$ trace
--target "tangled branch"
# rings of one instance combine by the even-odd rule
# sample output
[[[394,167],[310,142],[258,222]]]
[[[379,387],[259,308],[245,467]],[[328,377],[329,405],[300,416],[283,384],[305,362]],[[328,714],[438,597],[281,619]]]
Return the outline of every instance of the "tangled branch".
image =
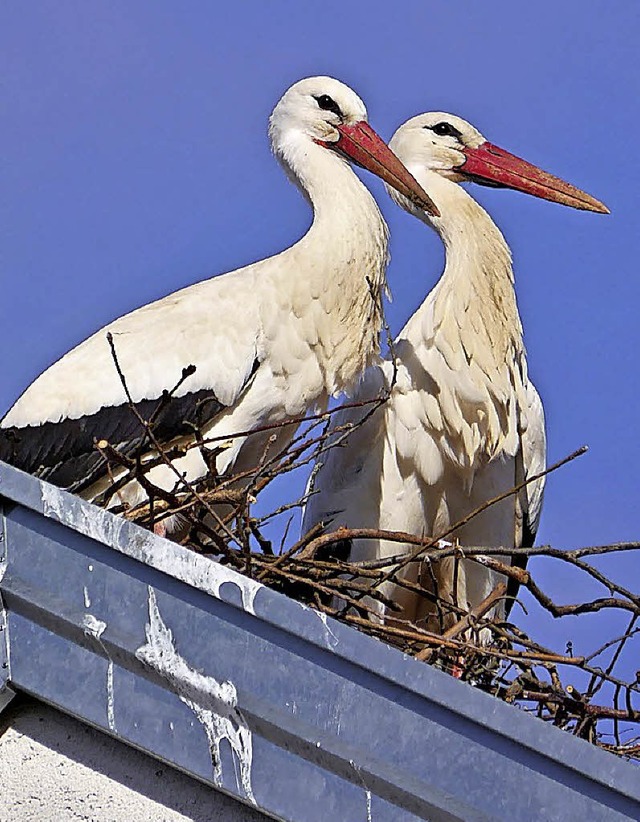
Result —
[[[362,528],[325,531],[320,523],[295,541],[288,538],[293,515],[306,504],[304,493],[272,510],[256,514],[258,497],[273,483],[314,462],[328,448],[338,447],[385,403],[386,395],[308,416],[239,433],[233,437],[261,437],[262,447],[255,466],[229,476],[219,476],[214,468],[224,440],[198,430],[178,442],[162,443],[154,434],[155,414],[146,420],[141,417],[127,392],[130,406],[146,432],[134,453],[124,454],[103,440],[95,444],[105,458],[113,482],[101,500],[124,516],[154,530],[171,516],[179,525],[176,538],[185,545],[408,653],[613,753],[640,761],[640,738],[633,733],[639,721],[640,671],[633,670],[638,654],[640,594],[613,578],[611,559],[622,553],[639,551],[640,542],[610,544],[566,550],[548,545],[524,548],[497,546],[458,546],[454,532],[488,508],[521,491],[527,484],[566,465],[586,451],[583,447],[541,473],[491,499],[437,536],[426,538],[407,533]],[[611,615],[629,615],[626,627],[594,649],[575,654],[570,641],[562,652],[537,640],[541,614],[557,619],[601,619],[612,625]],[[472,609],[439,591],[435,569],[445,560],[453,562],[456,575],[461,563],[478,564],[496,573],[498,581],[482,602]],[[557,602],[540,579],[562,565],[575,575],[576,589],[597,585],[602,593],[570,602]],[[398,543],[397,555],[358,563],[348,561],[346,547],[355,539]],[[175,466],[175,459],[196,447],[211,470],[204,479],[189,483]],[[499,615],[508,612],[507,580],[519,585],[518,603],[538,610],[527,619],[528,631]],[[405,592],[423,601],[430,618],[411,621],[400,611],[391,589]],[[136,507],[117,504],[119,491],[133,481],[142,487],[148,499]],[[163,464],[176,476],[172,491],[157,487],[148,476],[153,467]],[[362,409],[360,421],[329,427],[334,414],[346,407]],[[539,558],[535,570],[510,563],[515,558]],[[114,361],[126,392],[126,383],[111,339]],[[158,402],[171,402],[172,391]]]

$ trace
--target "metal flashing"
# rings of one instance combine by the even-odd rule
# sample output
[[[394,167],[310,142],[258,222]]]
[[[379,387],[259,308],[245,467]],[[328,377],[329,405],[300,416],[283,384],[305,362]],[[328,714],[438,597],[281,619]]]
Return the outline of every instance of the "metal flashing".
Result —
[[[7,683],[14,690],[26,692],[279,819],[292,820],[492,820],[564,819],[617,820],[640,818],[640,785],[636,768],[342,624],[207,559],[148,532],[0,462],[0,503],[4,503],[5,573],[0,572],[0,601],[6,605],[6,648],[12,663]]]
[[[3,601],[1,589],[0,587],[0,715],[11,701],[15,694],[9,685],[10,676],[9,643],[7,629],[6,612]],[[2,515],[2,506],[0,497],[0,584],[7,566],[6,557],[6,544],[4,526],[4,518]]]

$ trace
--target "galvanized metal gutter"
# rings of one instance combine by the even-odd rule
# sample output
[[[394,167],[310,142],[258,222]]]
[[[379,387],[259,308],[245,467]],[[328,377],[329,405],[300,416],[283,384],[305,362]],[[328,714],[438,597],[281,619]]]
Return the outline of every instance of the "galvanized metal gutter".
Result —
[[[640,818],[640,774],[636,768],[436,670],[227,569],[12,468],[0,462],[0,504],[3,508],[0,560],[0,711],[15,690],[30,694],[280,819],[305,821],[504,820],[616,820]]]

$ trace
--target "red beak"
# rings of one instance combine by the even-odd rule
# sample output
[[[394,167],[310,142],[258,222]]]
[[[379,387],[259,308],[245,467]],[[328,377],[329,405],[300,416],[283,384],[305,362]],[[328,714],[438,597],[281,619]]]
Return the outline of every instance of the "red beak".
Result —
[[[471,181],[487,185],[514,189],[544,199],[580,209],[601,213],[609,213],[609,209],[604,204],[583,191],[487,141],[476,148],[467,147],[462,150],[467,158],[463,164],[454,170]]]
[[[439,212],[432,200],[391,150],[367,122],[361,121],[353,125],[340,125],[336,126],[340,134],[338,141],[331,143],[324,142],[320,144],[340,152],[355,163],[379,177],[406,197],[416,206],[434,216],[439,216]]]

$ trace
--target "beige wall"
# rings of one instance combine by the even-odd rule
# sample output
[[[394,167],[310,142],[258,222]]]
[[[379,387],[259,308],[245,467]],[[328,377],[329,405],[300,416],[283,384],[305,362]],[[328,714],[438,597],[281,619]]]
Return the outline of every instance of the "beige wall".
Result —
[[[255,822],[266,818],[262,815],[151,758],[40,703],[17,698],[0,717],[0,822],[183,822]]]

